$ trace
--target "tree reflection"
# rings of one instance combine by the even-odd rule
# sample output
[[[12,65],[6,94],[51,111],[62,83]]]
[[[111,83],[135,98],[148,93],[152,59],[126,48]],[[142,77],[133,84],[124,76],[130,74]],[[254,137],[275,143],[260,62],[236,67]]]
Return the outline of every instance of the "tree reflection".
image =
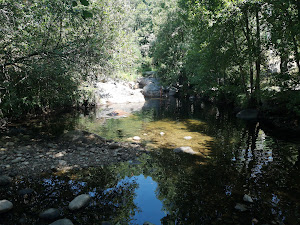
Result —
[[[134,191],[137,187],[137,183],[131,180],[127,182],[118,183],[118,179],[108,169],[92,168],[88,170],[76,171],[61,176],[55,175],[46,176],[42,179],[23,179],[17,181],[8,192],[3,187],[0,191],[1,198],[10,199],[14,204],[14,208],[13,212],[1,215],[0,224],[17,224],[21,217],[26,217],[26,224],[49,224],[49,221],[45,221],[38,218],[39,213],[49,208],[59,208],[61,211],[61,217],[65,217],[71,219],[76,224],[98,224],[102,221],[111,221],[112,224],[121,223],[127,224],[130,219],[137,209],[133,201],[135,193]],[[77,195],[89,193],[92,198],[92,203],[86,208],[74,212],[68,211],[68,205]],[[25,188],[31,188],[35,191],[29,194],[21,195],[17,192]]]

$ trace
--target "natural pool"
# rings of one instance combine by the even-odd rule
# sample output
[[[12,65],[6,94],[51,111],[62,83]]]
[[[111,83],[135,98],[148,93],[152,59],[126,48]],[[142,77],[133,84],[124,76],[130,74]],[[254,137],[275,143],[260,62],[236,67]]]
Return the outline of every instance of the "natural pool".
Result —
[[[62,218],[70,218],[74,224],[100,224],[105,221],[115,224],[142,224],[147,221],[154,224],[300,224],[300,172],[299,143],[297,139],[282,139],[280,134],[274,138],[274,133],[263,126],[261,122],[247,122],[236,119],[226,110],[202,103],[175,100],[152,100],[135,112],[124,118],[113,118],[105,117],[97,111],[85,115],[73,116],[48,126],[41,124],[35,128],[40,132],[58,133],[65,129],[77,128],[96,133],[109,139],[132,141],[132,137],[139,136],[144,147],[154,150],[142,156],[137,160],[103,167],[75,170],[62,175],[48,174],[33,178],[20,179],[9,189],[0,189],[0,198],[13,199],[15,207],[11,213],[0,215],[0,224],[17,224],[22,217],[25,224],[47,224],[51,222],[38,219],[38,214],[44,209],[54,207],[60,209]],[[68,203],[77,195],[88,192],[93,200],[87,208],[74,213],[67,209]],[[197,154],[182,154],[174,153],[173,148],[190,145]],[[35,191],[24,195],[17,192],[25,188],[29,188]],[[242,197],[246,194],[253,199],[253,203],[245,202]],[[235,208],[238,202],[247,210],[243,212]]]

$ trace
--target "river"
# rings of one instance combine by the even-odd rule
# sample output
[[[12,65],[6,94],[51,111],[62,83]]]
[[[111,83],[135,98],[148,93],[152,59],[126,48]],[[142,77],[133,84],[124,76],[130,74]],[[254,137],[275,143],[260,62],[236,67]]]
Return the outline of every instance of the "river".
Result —
[[[38,219],[39,212],[49,208],[59,208],[61,218],[68,218],[75,224],[145,224],[210,224],[300,224],[300,176],[299,141],[286,134],[277,133],[265,127],[261,121],[245,121],[236,119],[230,109],[221,109],[213,105],[201,102],[180,101],[176,99],[158,100],[153,99],[140,106],[120,106],[119,111],[124,112],[120,118],[107,109],[97,109],[85,114],[70,114],[56,118],[45,124],[41,121],[32,129],[41,134],[41,131],[49,133],[55,138],[66,130],[79,129],[95,133],[108,139],[133,142],[135,136],[140,137],[139,141],[149,152],[134,160],[110,165],[71,171],[63,174],[43,174],[37,178],[17,178],[9,189],[0,187],[0,199],[11,199],[14,203],[14,208],[11,212],[0,215],[0,224],[48,224],[52,221]],[[75,212],[70,212],[67,207],[72,197],[86,192],[93,198],[88,207]],[[194,153],[177,153],[172,150],[179,147],[191,147]],[[35,190],[25,195],[17,192],[25,188]]]

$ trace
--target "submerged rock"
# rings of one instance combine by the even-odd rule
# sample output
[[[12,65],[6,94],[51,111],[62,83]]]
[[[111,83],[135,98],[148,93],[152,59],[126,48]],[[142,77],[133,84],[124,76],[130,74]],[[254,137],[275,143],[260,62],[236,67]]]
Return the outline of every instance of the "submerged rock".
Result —
[[[241,119],[250,120],[257,119],[258,115],[258,110],[254,109],[246,109],[244,110],[243,110],[238,113],[237,113],[236,117]]]
[[[133,140],[138,141],[142,139],[138,136],[134,136],[133,139]]]
[[[243,212],[248,210],[246,205],[245,205],[238,203],[237,203],[235,207],[235,209],[240,211]]]
[[[5,186],[10,184],[12,180],[11,178],[5,175],[1,176],[0,177],[0,186]]]
[[[196,154],[196,152],[190,147],[178,147],[180,148],[175,148],[173,151],[176,153],[183,153],[192,154]]]
[[[59,210],[54,208],[49,208],[51,209],[48,209],[44,211],[39,214],[39,217],[43,219],[48,219],[50,220],[58,218],[60,216],[60,212]]]
[[[187,140],[191,140],[193,138],[190,136],[185,136],[184,139]]]
[[[69,206],[68,206],[70,210],[77,210],[84,207],[90,202],[91,198],[88,194],[83,194],[78,196],[70,202]]]
[[[253,202],[252,198],[248,195],[245,194],[243,197],[243,200],[246,202],[253,203]]]
[[[61,219],[59,220],[58,220],[50,224],[51,225],[73,225],[72,221],[68,219]]]
[[[3,213],[7,212],[13,208],[13,203],[9,202],[11,201],[5,200],[0,200],[0,214]]]
[[[34,192],[34,190],[30,188],[26,188],[26,189],[19,190],[18,193],[20,195],[26,195],[30,194]]]

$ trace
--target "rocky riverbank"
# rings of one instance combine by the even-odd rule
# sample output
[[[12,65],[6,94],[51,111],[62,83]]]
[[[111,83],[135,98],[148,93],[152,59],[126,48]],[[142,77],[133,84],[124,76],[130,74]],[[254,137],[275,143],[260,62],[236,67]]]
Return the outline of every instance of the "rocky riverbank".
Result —
[[[67,133],[57,140],[46,141],[38,138],[33,138],[28,135],[10,136],[3,136],[0,140],[0,174],[11,177],[20,176],[33,176],[44,172],[59,171],[64,171],[76,168],[80,168],[95,167],[105,165],[122,161],[133,160],[145,151],[138,143],[125,143],[115,142],[112,140],[107,140],[97,135],[88,132],[76,130]]]

